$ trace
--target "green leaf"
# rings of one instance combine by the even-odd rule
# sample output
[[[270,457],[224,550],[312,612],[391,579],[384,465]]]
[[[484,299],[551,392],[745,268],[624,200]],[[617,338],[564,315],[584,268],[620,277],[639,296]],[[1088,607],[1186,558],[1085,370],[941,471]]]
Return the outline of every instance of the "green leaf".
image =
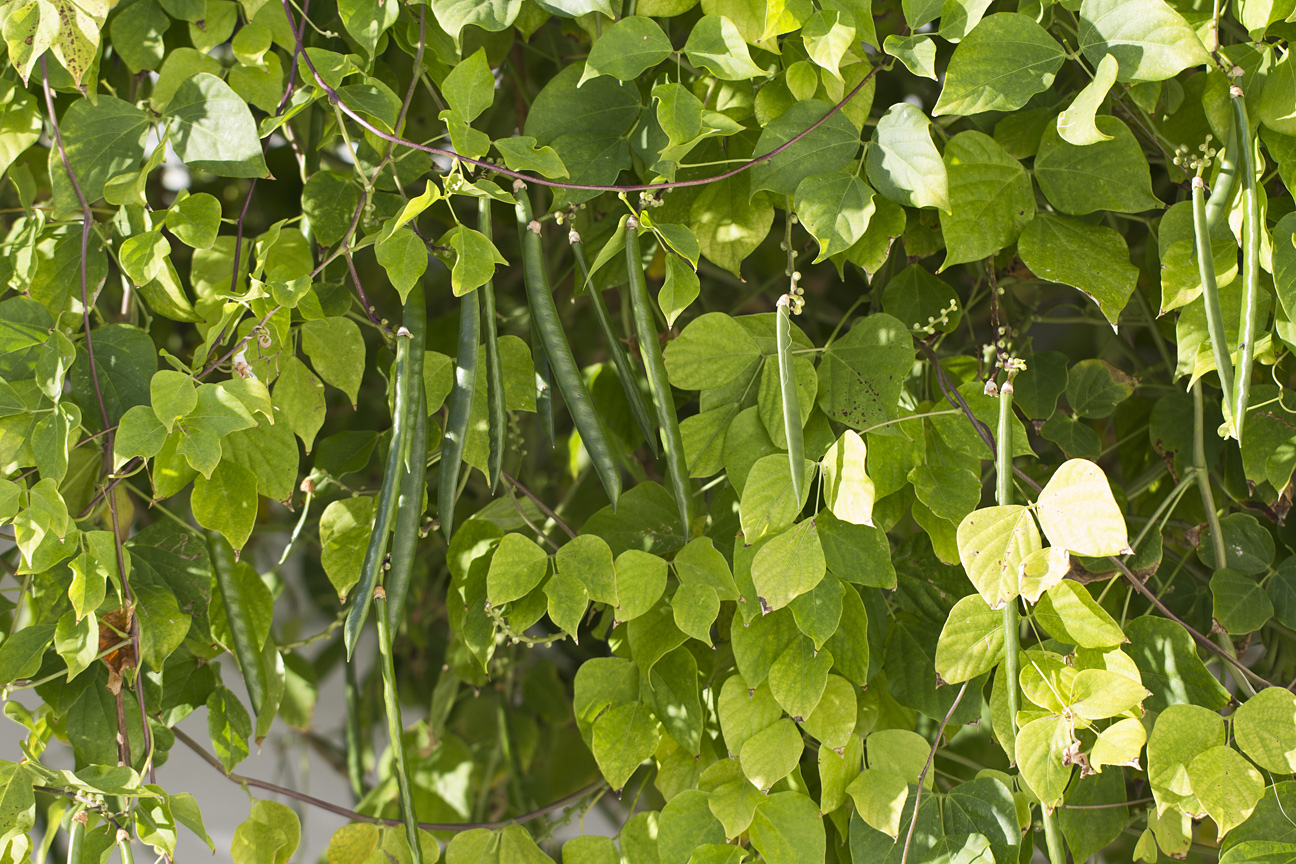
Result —
[[[1078,35],[1079,48],[1092,66],[1098,66],[1105,55],[1112,54],[1119,65],[1117,80],[1124,82],[1160,81],[1173,77],[1185,69],[1207,63],[1209,58],[1197,35],[1180,14],[1162,0],[1084,0],[1080,7]]]
[[[498,830],[473,829],[456,834],[447,846],[445,852],[445,864],[553,864],[552,859],[541,851],[524,826],[513,824]],[[502,0],[498,0],[489,6],[504,5]],[[466,5],[460,0],[453,0],[453,5]],[[516,9],[517,0],[512,0]]]
[[[1131,643],[1128,652],[1138,666],[1143,682],[1152,692],[1145,705],[1151,711],[1165,711],[1168,706],[1179,704],[1195,704],[1214,710],[1222,709],[1229,701],[1228,693],[1210,673],[1199,658],[1194,640],[1180,624],[1158,617],[1146,616],[1127,622],[1125,629]]]
[[[301,207],[316,241],[325,245],[337,244],[346,234],[352,217],[359,203],[359,192],[350,176],[335,171],[321,170],[311,175],[306,182],[302,192]]]
[[[569,174],[568,170],[555,150],[549,146],[537,146],[535,138],[528,136],[514,136],[516,137],[495,139],[492,143],[503,157],[506,167],[516,171],[534,171],[552,179],[568,178]]]
[[[489,238],[476,230],[460,225],[441,238],[441,243],[448,243],[456,253],[451,275],[451,285],[454,296],[461,296],[485,284],[493,278],[496,264],[509,264]]]
[[[767,189],[777,195],[794,195],[802,181],[812,175],[833,173],[847,168],[856,157],[860,145],[859,132],[851,122],[838,112],[827,117],[832,106],[814,99],[796,104],[764,127],[755,149],[754,157],[764,156],[787,144],[814,124],[820,123],[815,129],[768,161],[757,165],[750,172],[752,194]]]
[[[361,383],[365,369],[365,350],[364,341],[357,324],[347,317],[330,317],[303,322],[301,329],[302,348],[321,379],[346,393],[353,406],[357,403]]]
[[[32,777],[20,764],[0,759],[0,824],[6,826],[0,838],[1,843],[32,828],[35,823],[35,802]]]
[[[517,600],[525,596],[542,581],[548,570],[548,558],[542,548],[534,541],[521,534],[509,533],[501,539],[492,558],[487,578],[487,597],[493,607]]]
[[[454,65],[442,85],[442,92],[450,106],[468,123],[472,122],[493,103],[496,83],[484,48],[479,48],[476,52]]]
[[[873,187],[884,196],[901,205],[920,208],[933,207],[949,213],[950,203],[946,166],[930,137],[930,120],[919,108],[904,102],[891,106],[878,121],[866,156],[867,176]]]
[[[714,263],[738,275],[741,263],[767,236],[773,221],[774,210],[767,195],[751,193],[751,171],[727,179],[707,184],[694,200],[690,211],[689,227],[697,237],[701,252]]]
[[[600,770],[614,791],[621,789],[640,764],[652,755],[660,742],[661,732],[657,720],[644,704],[632,702],[611,708],[594,723],[592,749]]]
[[[856,176],[839,172],[810,175],[801,180],[795,191],[794,208],[801,222],[819,244],[819,253],[814,263],[849,249],[864,235],[875,208],[872,190]]]
[[[1064,580],[1048,590],[1040,599],[1035,611],[1035,618],[1039,626],[1060,642],[1086,648],[1102,648],[1116,646],[1128,641],[1118,624],[1093,598],[1085,587],[1075,582]]]
[[[423,276],[428,266],[426,250],[421,240],[410,230],[396,230],[377,244],[376,255],[378,262],[382,265],[393,285],[401,296],[403,302],[412,288]]]
[[[782,718],[748,738],[742,745],[739,757],[744,775],[760,790],[765,791],[792,772],[800,761],[804,748],[801,735],[792,719]]]
[[[1124,520],[1102,469],[1089,460],[1071,459],[1058,468],[1039,496],[1036,512],[1045,535],[1051,545],[1061,547],[1076,555],[1099,557],[1130,554],[1129,539]]]
[[[818,405],[829,418],[860,429],[894,418],[904,381],[913,365],[912,340],[907,329],[899,320],[883,313],[870,315],[855,324],[845,335],[834,341],[824,355],[819,367]]]
[[[936,54],[936,46],[929,35],[907,36],[898,36],[893,34],[886,37],[883,46],[884,52],[900,60],[913,75],[938,80],[935,68]]]
[[[763,70],[752,62],[747,46],[737,28],[729,18],[718,15],[706,15],[694,24],[683,50],[690,62],[710,72],[718,78],[731,81],[740,81],[763,75]]]
[[[757,553],[752,563],[752,578],[762,610],[767,612],[782,608],[798,596],[812,590],[824,576],[827,568],[814,523],[812,519],[802,522],[770,539]]]
[[[179,87],[167,107],[167,113],[176,120],[173,143],[180,159],[191,167],[209,171],[220,176],[235,177],[263,177],[268,175],[254,121],[246,103],[215,75],[200,73],[185,80]]]
[[[812,640],[816,651],[820,650],[837,630],[842,614],[842,602],[846,587],[836,576],[826,576],[810,591],[797,597],[790,605],[798,629]]]
[[[942,270],[952,265],[986,258],[1015,242],[1022,230],[1035,217],[1035,198],[1031,180],[1020,163],[990,137],[980,132],[967,131],[949,140],[944,157],[949,186],[949,213],[941,213],[940,220],[948,251]]]
[[[165,220],[166,226],[180,241],[193,248],[210,249],[214,244],[219,228],[221,213],[220,202],[214,197],[206,193],[197,193],[178,200],[167,210]]]
[[[805,731],[820,742],[822,748],[841,751],[852,739],[857,719],[857,702],[854,685],[839,675],[829,675],[819,702],[812,713],[801,722]]]
[[[1062,802],[1073,768],[1064,758],[1064,754],[1072,745],[1072,732],[1067,718],[1058,716],[1041,718],[1028,723],[1018,730],[1015,740],[1015,754],[1021,777],[1045,806],[1053,807]]]
[[[1070,215],[1083,215],[1104,209],[1131,214],[1164,207],[1152,191],[1149,165],[1141,146],[1127,126],[1115,117],[1104,115],[1096,118],[1097,129],[1113,139],[1079,147],[1063,140],[1053,125],[1045,130],[1035,160],[1035,176],[1047,200],[1061,212]],[[1131,0],[1127,5],[1139,5],[1145,0]]]
[[[985,836],[995,861],[1015,861],[1022,842],[1013,795],[1003,781],[987,772],[973,780],[958,784],[947,794],[945,811],[946,829],[952,834],[972,833]]]
[[[1212,618],[1230,635],[1246,635],[1259,629],[1273,617],[1273,605],[1266,591],[1256,579],[1229,569],[1216,570],[1210,581],[1210,589],[1213,600]]]
[[[1202,812],[1187,768],[1196,756],[1225,743],[1224,723],[1217,713],[1199,705],[1171,705],[1158,716],[1149,737],[1147,746],[1148,778],[1159,812],[1172,805],[1179,805],[1186,810]]]
[[[771,693],[779,704],[794,720],[801,722],[811,715],[820,702],[827,682],[833,659],[830,652],[817,650],[812,640],[801,636],[793,640],[771,665],[768,676],[768,683]]]
[[[1296,695],[1281,687],[1269,687],[1261,690],[1242,704],[1233,714],[1233,731],[1237,744],[1246,755],[1263,768],[1277,774],[1296,773]]]
[[[325,402],[322,382],[294,355],[285,361],[272,393],[273,402],[279,421],[289,427],[302,441],[308,454],[311,450],[316,434],[323,425],[325,412]]]
[[[1096,69],[1093,80],[1076,96],[1070,107],[1057,117],[1057,128],[1060,136],[1067,142],[1077,147],[1111,140],[1111,136],[1098,129],[1095,122],[1095,116],[1116,78],[1118,63],[1113,55],[1105,54]]]
[[[147,406],[134,406],[123,415],[114,438],[114,466],[119,467],[132,457],[152,458],[163,448],[167,435],[167,431],[158,420],[152,409]]]
[[[762,357],[761,350],[748,332],[734,319],[722,313],[707,313],[690,322],[680,335],[669,343],[663,353],[668,375],[673,386],[686,390],[698,390],[720,386],[736,378]]]
[[[580,83],[602,75],[608,75],[623,81],[633,81],[649,69],[666,60],[672,52],[671,42],[658,24],[649,17],[633,15],[618,21],[597,39],[590,51]]]
[[[253,800],[249,819],[236,829],[231,847],[231,857],[235,864],[288,864],[300,843],[301,831],[298,817],[292,809],[281,803],[265,800]]]
[[[1049,89],[1066,56],[1065,50],[1038,24],[1024,14],[1000,13],[985,17],[956,48],[947,70],[941,95],[932,111],[933,115],[969,115],[989,111],[1014,111],[1024,106],[1033,95]]]
[[[1243,575],[1255,576],[1266,573],[1272,564],[1275,552],[1273,536],[1254,517],[1246,513],[1232,513],[1220,520],[1227,568]],[[1202,542],[1198,548],[1199,560],[1213,562],[1215,538],[1208,532],[1202,535]]]
[[[768,864],[818,864],[823,860],[826,849],[825,829],[818,808],[812,800],[798,791],[777,792],[757,806],[750,830],[750,837],[753,846]]]
[[[802,485],[800,500],[794,496],[786,455],[776,454],[760,458],[750,469],[743,488],[740,506],[740,522],[745,540],[749,544],[768,534],[776,534],[791,526],[807,503],[814,465],[806,459],[805,468],[805,481]]]
[[[1007,505],[980,509],[964,518],[956,530],[960,560],[974,586],[991,609],[1001,609],[1019,594],[1019,570],[1027,556],[1041,548],[1039,533],[1027,508],[1020,505]]]
[[[1110,415],[1116,407],[1132,394],[1137,381],[1133,378],[1100,358],[1088,358],[1075,364],[1069,372],[1066,391],[1068,400],[1077,415],[1081,417],[1102,418]]]
[[[236,550],[242,549],[251,534],[257,515],[257,479],[254,473],[232,461],[222,460],[213,472],[210,479],[201,476],[194,481],[192,504],[194,519],[202,526],[220,532]]]
[[[980,595],[974,594],[960,599],[951,610],[940,635],[936,653],[936,671],[945,682],[955,684],[973,679],[989,671],[999,663],[1003,656],[1004,646],[1003,611],[991,609]]]
[[[807,52],[811,60],[839,81],[844,80],[839,70],[843,58],[853,45],[857,31],[857,24],[851,15],[843,10],[824,9],[811,15],[801,26],[801,36]]]
[[[1194,793],[1208,814],[1216,823],[1220,838],[1247,819],[1254,810],[1264,791],[1265,783],[1261,774],[1238,751],[1226,746],[1218,746],[1197,754],[1188,765],[1187,772]]]
[[[1099,720],[1117,716],[1135,708],[1150,694],[1140,683],[1124,675],[1104,669],[1085,669],[1077,673],[1072,683],[1070,698],[1070,707],[1078,717],[1088,720]]]
[[[1091,225],[1078,219],[1041,212],[1024,228],[1018,241],[1018,252],[1023,262],[1039,277],[1076,288],[1092,299],[1114,328],[1136,286],[1138,271],[1130,262],[1125,240],[1116,230],[1104,225]]]
[[[667,564],[663,558],[637,550],[628,550],[617,556],[614,567],[616,591],[616,616],[618,620],[628,621],[639,617],[649,611],[666,590]]]
[[[76,361],[70,372],[73,394],[80,405],[93,407],[82,416],[86,425],[98,429],[100,425],[96,391],[102,396],[109,426],[117,424],[126,411],[133,406],[149,404],[149,381],[157,368],[158,353],[148,333],[130,325],[118,324],[92,330],[98,377],[97,389],[90,372],[89,356],[83,344],[78,344]]]
[[[909,785],[905,778],[888,770],[880,769],[865,769],[846,787],[861,818],[872,827],[894,839],[898,838],[903,808],[908,797]]]
[[[565,864],[620,864],[621,858],[611,838],[593,835],[574,836],[562,845],[562,859]]]
[[[217,686],[206,702],[208,713],[208,728],[213,747],[226,771],[232,771],[249,753],[247,739],[252,733],[251,721],[244,707],[234,694],[223,686]]]
[[[144,156],[143,138],[149,126],[146,115],[139,108],[110,96],[103,96],[96,105],[85,99],[76,100],[67,110],[60,123],[63,140],[68,159],[87,200],[92,203],[102,197],[105,183],[114,176],[136,168]],[[51,172],[51,180],[56,190],[65,189],[65,200],[75,204],[75,195],[63,172]]]

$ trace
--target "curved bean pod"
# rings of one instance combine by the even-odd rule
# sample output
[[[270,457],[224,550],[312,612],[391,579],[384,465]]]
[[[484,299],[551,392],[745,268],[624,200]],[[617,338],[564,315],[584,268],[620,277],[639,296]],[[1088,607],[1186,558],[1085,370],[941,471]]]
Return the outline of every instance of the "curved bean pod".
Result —
[[[428,422],[423,375],[427,323],[425,286],[420,282],[412,287],[407,297],[404,310],[404,327],[411,333],[409,349],[409,375],[412,391],[408,408],[411,416],[406,458],[402,466],[391,556],[391,566],[383,580],[386,593],[390,627],[399,628],[412,574],[424,509],[428,440]]]
[[[404,472],[404,464],[409,448],[409,433],[412,421],[410,406],[413,387],[409,370],[411,334],[404,326],[397,331],[397,350],[395,380],[396,397],[393,412],[393,434],[385,469],[383,482],[378,498],[374,525],[364,559],[359,582],[352,589],[350,606],[343,627],[347,659],[351,659],[367,616],[373,593],[382,569],[399,497],[399,482]]]
[[[598,321],[611,355],[634,419],[655,458],[659,455],[656,429],[637,383],[637,375],[614,329],[612,321],[600,290],[590,284],[589,293]],[[582,284],[589,283],[590,278],[587,260],[584,254],[583,243],[574,229],[569,236],[577,268]]]
[[[1238,338],[1240,353],[1234,388],[1233,422],[1235,435],[1241,441],[1249,397],[1257,327],[1260,265],[1259,261],[1260,233],[1265,229],[1260,216],[1256,183],[1253,144],[1249,136],[1249,121],[1243,90],[1235,85],[1230,92],[1241,157],[1238,161],[1243,183],[1242,192],[1243,199],[1242,262],[1243,296]]]
[[[643,270],[637,219],[631,217],[626,224],[626,259],[637,339],[649,386],[657,412],[670,483],[685,535],[691,535],[693,499],[673,397],[665,367]]]
[[[236,660],[243,675],[254,717],[259,714],[266,698],[269,689],[261,660],[262,646],[254,643],[248,611],[243,608],[242,597],[237,588],[234,574],[236,562],[232,547],[222,535],[215,531],[207,531],[207,538],[218,588],[224,608]]]
[[[531,202],[523,184],[515,187],[516,212],[524,260],[524,279],[533,322],[539,335],[555,381],[572,417],[583,444],[614,509],[621,493],[620,469],[599,415],[566,339],[553,298],[543,260],[543,252],[538,224],[533,227]]]
[[[784,425],[793,493],[796,501],[801,500],[804,477],[804,442],[800,414],[799,396],[792,364],[791,349],[790,299],[788,295],[782,295],[777,302],[776,335],[777,352]]]
[[[487,474],[490,488],[493,492],[497,487],[501,471],[506,439],[506,426],[502,364],[498,348],[496,322],[496,310],[493,280],[489,280],[477,290],[481,295],[481,326],[485,344],[487,389],[487,404],[489,439],[488,469]],[[490,240],[493,236],[490,206],[492,202],[487,198],[481,198],[478,203],[479,231]]]
[[[439,475],[438,500],[438,516],[443,534],[448,543],[453,532],[455,500],[475,389],[478,348],[480,343],[481,312],[478,294],[475,290],[460,298],[460,323],[454,385],[450,398],[446,426],[443,436]]]

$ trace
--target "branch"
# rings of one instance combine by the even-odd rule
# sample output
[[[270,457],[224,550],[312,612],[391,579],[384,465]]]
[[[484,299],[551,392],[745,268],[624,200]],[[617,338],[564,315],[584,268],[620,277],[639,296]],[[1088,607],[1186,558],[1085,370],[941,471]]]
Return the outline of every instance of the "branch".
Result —
[[[226,771],[218,759],[201,746],[197,741],[177,727],[171,727],[175,736],[195,753],[229,780],[242,785],[258,788],[296,800],[354,821],[391,827],[401,827],[405,824],[400,820],[370,816],[273,783]],[[566,808],[606,786],[606,781],[599,780],[582,788],[539,809],[509,819],[490,822],[464,823],[417,823],[419,828],[428,831],[463,831],[475,829],[485,829],[492,830],[535,820],[552,812]]]
[[[1145,597],[1166,617],[1183,626],[1197,642],[1217,655],[1257,683],[1267,687],[1276,686],[1254,672],[1176,615],[1140,580],[1132,572],[1120,558],[1111,558],[1117,568],[1134,588]]]
[[[907,858],[919,813],[919,809],[923,788],[923,783],[932,763],[935,754],[940,745],[941,739],[949,721],[960,703],[968,687],[968,682],[964,682],[960,688],[953,703],[941,723],[925,764],[920,774],[915,795],[913,813],[903,849],[900,864],[906,864]]]
[[[577,535],[570,526],[563,520],[537,496],[506,472],[501,471],[501,476],[515,488],[536,504],[539,509],[547,516],[573,540]]]
[[[734,177],[756,166],[770,161],[812,133],[853,99],[884,65],[874,66],[864,78],[820,119],[790,140],[766,154],[753,158],[734,169],[712,177],[654,184],[614,185],[571,184],[528,175],[478,159],[469,158],[453,151],[417,143],[386,132],[370,123],[345,103],[338,92],[326,83],[317,71],[309,54],[302,49],[301,35],[297,35],[297,50],[311,72],[317,84],[327,95],[331,103],[367,131],[383,140],[487,170],[510,178],[553,188],[605,192],[624,192],[663,191],[676,188],[702,186]],[[289,0],[283,0],[284,11],[290,23],[296,23]]]

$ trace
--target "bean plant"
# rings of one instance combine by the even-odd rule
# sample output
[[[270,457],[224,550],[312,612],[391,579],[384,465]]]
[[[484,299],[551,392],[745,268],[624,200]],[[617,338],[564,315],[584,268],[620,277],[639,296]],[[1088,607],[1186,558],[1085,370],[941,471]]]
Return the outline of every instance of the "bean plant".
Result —
[[[1296,458],[1296,72],[1293,0],[11,0],[0,7],[0,215],[0,690],[22,746],[0,758],[0,861],[200,860],[215,848],[192,790],[211,783],[250,800],[227,855],[238,864],[280,864],[301,857],[303,819],[323,810],[348,820],[326,843],[328,864],[742,864],[971,864],[1296,861],[1296,534],[1289,523]],[[273,730],[344,776],[347,801],[237,772]],[[195,777],[167,765],[178,746],[210,766]],[[315,710],[321,686],[344,690],[342,716]],[[205,739],[179,727],[195,711]]]

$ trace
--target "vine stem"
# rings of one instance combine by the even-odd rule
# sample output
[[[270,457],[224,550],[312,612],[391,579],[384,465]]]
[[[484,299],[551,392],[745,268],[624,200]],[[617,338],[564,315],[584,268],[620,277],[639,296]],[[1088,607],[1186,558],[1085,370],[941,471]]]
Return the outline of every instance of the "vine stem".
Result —
[[[958,692],[955,699],[940,725],[925,764],[919,776],[914,801],[914,808],[902,853],[900,864],[907,864],[907,858],[916,826],[923,788],[923,784],[932,764],[934,756],[939,746],[945,730],[951,718],[958,707],[968,687],[968,682],[964,682]]]
[[[574,530],[563,520],[543,501],[530,490],[507,472],[501,471],[501,476],[514,488],[528,498],[549,518],[573,540],[577,535]]]
[[[423,864],[423,859],[413,798],[409,780],[409,769],[405,751],[399,694],[395,676],[390,623],[388,619],[386,593],[380,585],[374,591],[374,601],[379,643],[379,658],[383,683],[384,704],[390,745],[393,758],[393,769],[397,782],[400,810],[413,864]]]
[[[821,118],[785,143],[766,154],[750,159],[732,170],[712,177],[652,184],[616,185],[572,184],[529,175],[479,159],[469,158],[453,151],[414,142],[384,131],[366,120],[343,101],[339,93],[325,82],[316,69],[310,56],[302,48],[301,37],[293,27],[298,50],[311,72],[317,85],[328,96],[330,103],[368,132],[392,144],[400,145],[490,171],[509,178],[552,188],[605,192],[628,192],[661,191],[678,188],[702,186],[732,178],[756,166],[770,161],[812,133],[843,108],[866,86],[879,71],[889,64],[880,64],[871,68],[864,78]],[[289,0],[282,0],[285,13],[290,23],[297,24]]]
[[[1216,572],[1227,568],[1227,556],[1221,526],[1216,507],[1206,463],[1204,441],[1204,405],[1200,380],[1192,386],[1194,417],[1193,466],[1211,538]],[[1239,665],[1231,640],[1227,633],[1219,633],[1220,648],[1234,664]],[[1250,681],[1244,676],[1235,676],[1239,683],[1249,696],[1254,696],[1256,692]]]
[[[178,727],[173,727],[175,736],[214,769],[233,782],[281,795],[357,822],[401,828],[405,823],[401,820],[373,817],[274,783],[225,771],[219,760],[194,739]],[[436,823],[418,822],[417,827],[425,831],[449,831],[454,832],[478,829],[492,830],[533,821],[555,811],[563,809],[584,799],[606,787],[606,781],[599,780],[536,810],[509,819],[490,822],[460,823]]]

